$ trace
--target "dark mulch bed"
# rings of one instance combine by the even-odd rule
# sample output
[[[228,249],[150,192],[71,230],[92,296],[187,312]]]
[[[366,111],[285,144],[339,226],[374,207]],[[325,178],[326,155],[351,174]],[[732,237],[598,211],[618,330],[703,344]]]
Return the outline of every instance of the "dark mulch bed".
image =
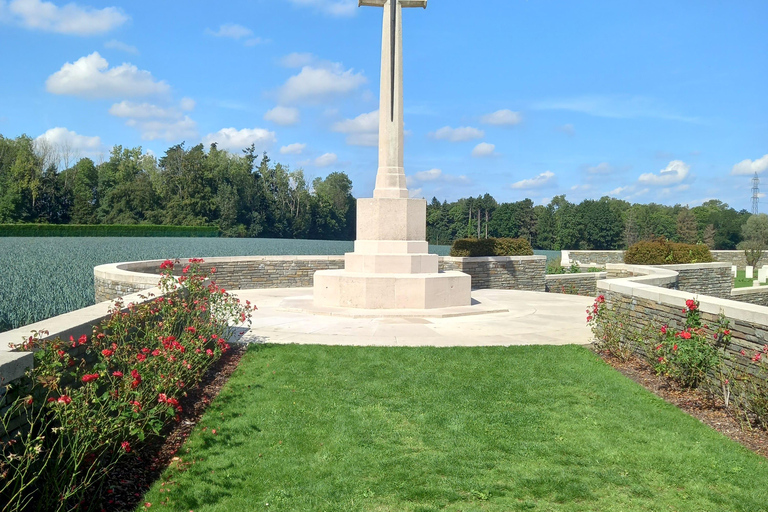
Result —
[[[160,438],[138,450],[135,457],[124,457],[118,466],[112,470],[103,488],[104,493],[93,501],[100,502],[105,511],[133,511],[139,505],[144,494],[173,460],[177,452],[190,434],[209,405],[233,373],[246,350],[246,346],[241,344],[233,344],[231,350],[222,356],[207,372],[199,385],[179,401],[183,409],[180,421],[169,426]]]
[[[768,432],[757,428],[752,428],[744,419],[735,418],[731,410],[726,410],[722,400],[703,390],[686,390],[679,387],[665,378],[657,375],[645,360],[636,358],[623,362],[609,355],[600,354],[604,360],[622,374],[641,385],[661,398],[675,406],[731,439],[736,441],[752,451],[764,457],[768,457]]]

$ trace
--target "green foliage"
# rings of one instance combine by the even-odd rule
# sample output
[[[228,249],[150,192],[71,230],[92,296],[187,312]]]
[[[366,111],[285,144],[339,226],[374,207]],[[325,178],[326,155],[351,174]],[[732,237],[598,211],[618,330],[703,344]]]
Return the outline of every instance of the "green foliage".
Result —
[[[712,262],[713,258],[707,246],[703,244],[694,245],[671,242],[665,239],[658,239],[656,240],[639,242],[630,247],[625,253],[624,260],[626,264],[651,265],[701,263]]]
[[[13,348],[34,352],[35,363],[15,392],[17,397],[0,417],[3,435],[8,434],[14,420],[20,416],[29,418],[30,427],[20,429],[11,442],[0,443],[0,497],[5,505],[3,511],[31,511],[101,510],[109,497],[99,497],[100,483],[121,458],[131,456],[137,446],[158,435],[165,424],[179,420],[179,398],[198,383],[209,366],[229,349],[230,324],[250,322],[251,307],[244,305],[207,280],[209,276],[199,271],[200,260],[190,260],[178,280],[172,276],[173,262],[165,261],[160,286],[164,296],[138,306],[115,303],[108,318],[94,328],[93,335],[67,341],[32,338]]]
[[[528,241],[524,239],[500,238],[476,239],[470,238],[457,240],[452,244],[450,255],[456,257],[473,257],[496,256],[516,256],[533,255],[533,250]]]
[[[637,350],[641,347],[647,335],[647,329],[633,329],[630,317],[627,313],[614,311],[606,305],[604,295],[599,295],[593,305],[586,310],[587,316],[587,325],[591,328],[594,338],[593,345],[596,351],[606,353],[620,361],[625,362],[635,355]]]
[[[751,215],[742,228],[742,233],[744,238],[743,242],[739,244],[739,249],[744,250],[748,266],[756,266],[762,256],[764,251],[768,248],[768,215],[765,214]]]
[[[649,346],[647,352],[650,363],[658,374],[665,375],[685,388],[695,388],[705,381],[708,374],[716,368],[719,362],[718,351],[711,339],[711,331],[707,328],[703,328],[701,324],[699,305],[698,301],[691,299],[686,301],[686,320],[684,328],[678,331],[668,326],[663,326],[660,331],[658,341],[652,342],[654,346]]]
[[[55,224],[0,224],[0,237],[218,237],[219,229],[213,226],[181,226],[136,224],[130,225],[97,225]]]
[[[158,225],[215,227],[226,237],[253,237],[343,239],[354,239],[355,212],[351,181],[344,173],[334,172],[309,184],[301,169],[293,170],[279,163],[272,163],[265,153],[259,163],[253,146],[245,149],[242,156],[219,150],[214,143],[207,150],[202,144],[189,148],[181,144],[173,145],[159,160],[139,148],[113,147],[108,160],[98,165],[85,157],[70,167],[67,159],[59,158],[59,149],[24,136],[11,140],[0,137],[0,224],[24,223],[47,224]]]

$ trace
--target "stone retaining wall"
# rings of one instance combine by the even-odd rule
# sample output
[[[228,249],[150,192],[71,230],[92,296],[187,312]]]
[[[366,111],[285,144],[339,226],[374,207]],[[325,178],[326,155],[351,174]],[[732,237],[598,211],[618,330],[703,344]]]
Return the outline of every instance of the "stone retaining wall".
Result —
[[[243,256],[245,257],[208,258],[199,266],[207,272],[216,267],[215,282],[224,289],[246,289],[312,287],[314,272],[318,270],[340,269],[344,267],[344,256]],[[156,286],[159,279],[159,267],[163,260],[133,262],[99,266],[94,269],[95,293],[96,302],[111,300],[118,297],[123,293],[130,293]],[[181,268],[187,263],[183,259],[175,270],[175,274],[181,275]]]
[[[730,298],[733,300],[746,303],[763,306],[768,306],[768,286],[760,286],[754,287],[736,288],[732,290]]]
[[[344,268],[344,256],[255,256],[228,258],[207,258],[200,268],[208,271],[216,267],[216,283],[226,289],[246,289],[312,287],[314,271]],[[476,289],[492,288],[501,289],[515,289],[531,291],[545,291],[544,277],[546,265],[546,256],[516,256],[510,257],[466,258],[441,257],[439,261],[439,271],[459,270],[472,276],[472,287]],[[94,270],[95,298],[97,302],[112,300],[125,294],[138,292],[156,286],[159,279],[159,267],[163,260],[153,260],[97,266]],[[181,262],[174,271],[180,275],[180,269],[186,262]]]
[[[685,301],[693,297],[689,292],[665,289],[637,282],[631,278],[601,281],[597,284],[604,297],[609,308],[624,312],[628,315],[630,328],[638,330],[646,326],[653,326],[655,330],[665,324],[676,328],[682,328],[685,323]],[[742,349],[751,354],[761,349],[768,341],[768,307],[758,306],[734,301],[703,296],[698,296],[703,324],[715,323],[721,312],[730,320],[730,327],[733,337],[731,343],[726,349],[734,363],[741,370],[749,370],[746,358],[737,356]],[[638,351],[641,355],[645,352],[641,346]]]
[[[549,274],[545,276],[546,291],[552,293],[561,293],[597,297],[597,282],[607,277],[607,272],[587,272],[589,273],[569,274]]]
[[[583,265],[588,265],[592,263],[602,266],[608,263],[623,263],[624,251],[613,251],[563,250],[561,253],[561,265],[568,266],[574,262],[579,262]],[[742,269],[746,267],[747,263],[745,258],[744,251],[736,250],[711,250],[712,258],[717,262],[723,262],[735,265]],[[768,263],[768,251],[765,250],[759,264]]]
[[[506,257],[476,257],[470,258],[446,257],[440,258],[440,270],[447,271],[460,271],[472,275],[472,289],[509,289],[545,292],[546,256],[508,256]]]
[[[747,263],[744,251],[736,250],[716,250],[711,252],[714,259],[716,261],[729,263],[743,269],[747,266]],[[762,256],[758,263],[758,266],[768,263],[768,251],[764,251]]]
[[[729,264],[719,263],[705,263],[701,264],[671,265],[665,265],[661,267],[677,271],[678,276],[676,289],[687,292],[721,298],[730,299],[733,286],[733,278]]]

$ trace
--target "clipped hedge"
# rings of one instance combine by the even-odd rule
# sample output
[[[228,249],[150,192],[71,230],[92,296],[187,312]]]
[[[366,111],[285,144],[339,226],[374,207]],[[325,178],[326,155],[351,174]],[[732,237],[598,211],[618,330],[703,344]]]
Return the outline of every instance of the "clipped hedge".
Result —
[[[469,238],[471,239],[459,239],[453,242],[450,252],[450,256],[457,257],[511,256],[518,256],[533,255],[533,250],[530,244],[526,239],[518,238],[499,238],[477,239]]]
[[[653,265],[675,264],[706,263],[714,261],[709,249],[705,244],[688,244],[672,242],[664,239],[645,241],[638,242],[626,250],[623,261],[628,264]]]
[[[219,237],[219,231],[218,227],[206,226],[140,225],[87,225],[65,224],[0,224],[0,237]]]

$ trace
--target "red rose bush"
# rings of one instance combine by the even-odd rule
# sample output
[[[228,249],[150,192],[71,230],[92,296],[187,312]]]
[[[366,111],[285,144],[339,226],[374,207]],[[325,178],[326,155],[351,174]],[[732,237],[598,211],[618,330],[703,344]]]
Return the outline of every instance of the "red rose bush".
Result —
[[[93,335],[67,340],[43,340],[44,332],[13,348],[34,352],[35,363],[20,386],[12,390],[15,398],[0,419],[3,432],[13,432],[0,441],[0,500],[7,503],[3,511],[28,511],[88,510],[97,501],[92,499],[100,483],[119,459],[133,454],[135,449],[150,436],[158,436],[164,426],[179,419],[179,398],[198,383],[208,368],[228,349],[233,325],[249,323],[253,306],[243,304],[208,279],[198,266],[203,260],[191,259],[178,279],[172,275],[177,262],[166,260],[161,266],[161,296],[139,305],[115,301],[107,319],[94,328]],[[28,427],[13,424],[26,417]]]

